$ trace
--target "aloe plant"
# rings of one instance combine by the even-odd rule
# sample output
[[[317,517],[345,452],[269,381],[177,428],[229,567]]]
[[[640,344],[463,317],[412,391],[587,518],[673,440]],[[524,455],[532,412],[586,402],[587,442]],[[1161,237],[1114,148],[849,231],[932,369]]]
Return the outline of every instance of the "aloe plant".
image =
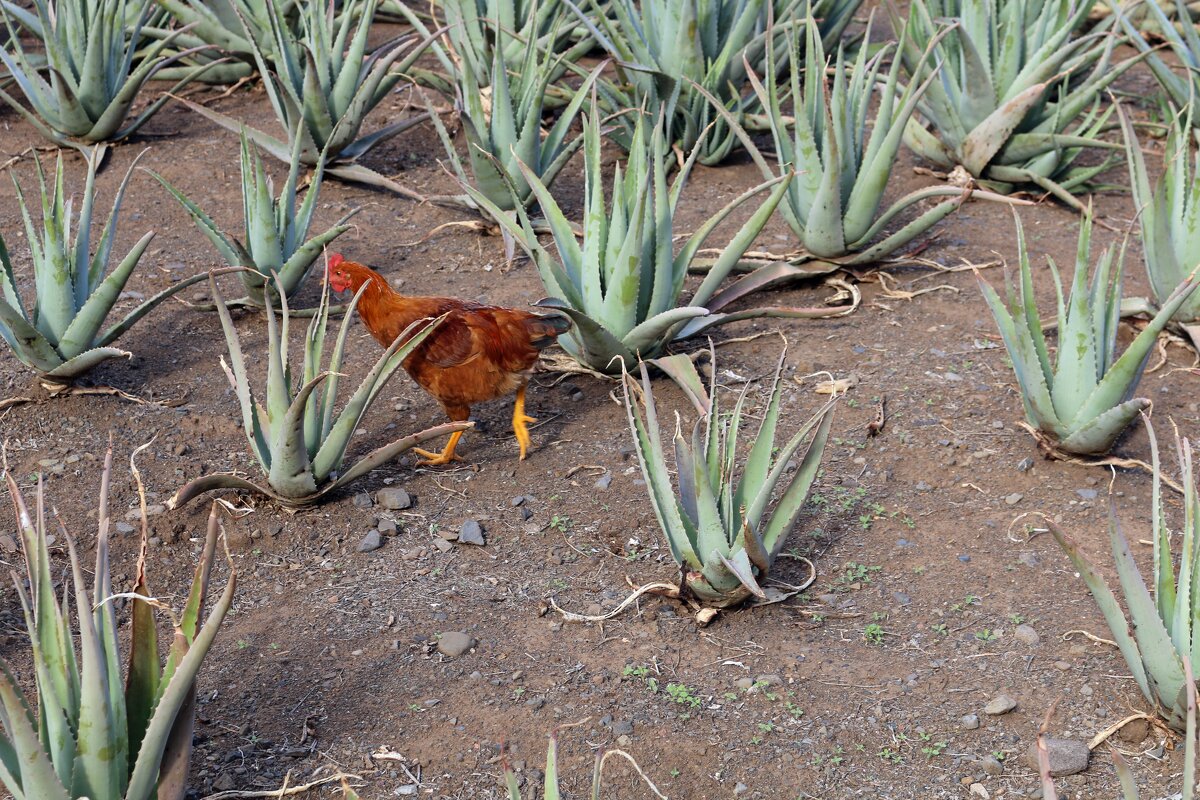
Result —
[[[210,514],[204,547],[182,613],[172,616],[173,631],[165,663],[160,664],[154,609],[167,607],[150,596],[146,572],[147,539],[144,525],[134,590],[131,597],[130,644],[126,679],[121,674],[122,657],[110,567],[108,495],[112,455],[110,448],[101,478],[99,517],[93,586],[86,586],[73,535],[61,528],[53,533],[66,543],[70,569],[59,599],[55,589],[49,548],[44,489],[39,479],[35,506],[31,513],[11,473],[4,476],[14,505],[26,567],[25,581],[13,581],[23,609],[30,643],[36,702],[31,703],[6,662],[0,660],[0,709],[4,730],[0,738],[0,783],[19,800],[184,800],[193,736],[196,676],[233,601],[238,574],[231,563],[226,587],[206,618],[202,620],[219,531],[217,506]],[[71,625],[70,597],[74,589],[76,626]]]
[[[1122,287],[1124,248],[1115,258],[1111,247],[1102,252],[1089,285],[1091,218],[1084,217],[1079,235],[1073,284],[1065,303],[1057,265],[1048,258],[1058,297],[1057,327],[1060,346],[1053,367],[1034,296],[1030,261],[1020,220],[1016,220],[1020,267],[1019,294],[1008,281],[1007,305],[983,278],[979,278],[980,287],[998,325],[1014,369],[1031,430],[1049,449],[1079,455],[1106,453],[1131,421],[1152,404],[1147,398],[1131,398],[1158,335],[1198,285],[1195,275],[1183,281],[1118,359],[1116,352]]]
[[[320,307],[308,325],[298,385],[293,389],[293,376],[288,355],[288,309],[285,295],[280,289],[281,317],[277,322],[271,293],[266,294],[268,348],[265,404],[258,402],[251,387],[246,363],[231,316],[214,279],[210,278],[210,287],[226,339],[230,362],[220,361],[239,402],[249,446],[267,478],[264,486],[232,474],[205,475],[181,487],[166,504],[173,509],[210,490],[237,489],[262,494],[291,509],[315,504],[330,493],[428,440],[471,428],[473,423],[451,423],[433,427],[382,446],[343,469],[347,448],[362,419],[386,383],[442,320],[420,321],[408,327],[381,356],[339,412],[335,411],[345,345],[353,312],[366,286],[355,295],[342,321],[328,364],[322,367],[329,311],[329,287],[325,284]]]
[[[153,9],[152,0],[35,0],[33,13],[7,0],[0,7],[10,38],[9,45],[0,50],[0,59],[29,105],[28,109],[3,87],[0,98],[26,119],[44,138],[58,146],[81,147],[97,143],[119,141],[136,132],[169,98],[170,92],[163,94],[130,120],[131,108],[147,82],[166,66],[197,50],[193,49],[168,55],[163,52],[182,32],[171,33],[141,52],[142,28]],[[17,24],[42,42],[45,59],[26,53],[16,28]],[[170,91],[177,91],[201,73],[202,67],[185,73]],[[47,78],[39,73],[48,68]]]
[[[1162,479],[1158,447],[1152,426],[1147,421],[1153,469],[1151,527],[1147,537],[1153,541],[1152,571],[1148,580],[1141,574],[1116,514],[1115,506],[1110,505],[1109,538],[1124,608],[1096,566],[1059,527],[1048,520],[1048,527],[1083,579],[1108,624],[1113,638],[1143,695],[1175,730],[1184,730],[1187,725],[1189,699],[1187,671],[1200,655],[1200,638],[1197,627],[1200,587],[1194,585],[1200,575],[1200,502],[1192,466],[1192,455],[1189,440],[1175,437],[1184,494],[1184,517],[1182,529],[1174,535],[1167,521],[1162,499]],[[1172,536],[1178,536],[1178,555],[1172,548]],[[1173,565],[1178,557],[1178,571]]]
[[[757,30],[765,35],[758,39],[756,49],[762,53],[748,52],[746,58],[758,74],[765,74],[768,69],[766,58],[769,51],[780,54],[773,59],[776,78],[784,75],[795,61],[788,52],[787,37],[795,33],[797,28],[806,27],[811,20],[816,26],[816,32],[826,52],[835,52],[841,47],[851,50],[865,37],[857,36],[844,40],[845,32],[864,0],[806,0],[806,4],[797,5],[793,0],[771,0],[763,4]],[[798,40],[802,48],[808,40],[807,32]]]
[[[1144,261],[1152,293],[1157,304],[1163,304],[1176,286],[1192,273],[1200,263],[1200,199],[1196,181],[1200,176],[1200,153],[1192,134],[1193,109],[1190,105],[1170,118],[1163,158],[1163,170],[1157,184],[1152,186],[1143,154],[1133,125],[1123,110],[1117,108],[1124,131],[1133,200],[1139,214],[1140,232]],[[1172,319],[1186,328],[1200,319],[1200,296],[1193,295],[1176,310]]]
[[[595,103],[584,124],[585,185],[582,242],[551,194],[526,165],[518,163],[553,234],[557,257],[541,244],[529,215],[517,202],[515,220],[469,184],[466,190],[534,260],[545,288],[551,297],[539,304],[562,311],[576,324],[570,333],[558,340],[571,357],[592,370],[614,374],[640,357],[655,357],[670,343],[735,320],[767,316],[806,318],[831,315],[827,309],[759,307],[730,312],[727,307],[751,292],[769,284],[753,273],[723,286],[779,204],[792,178],[790,174],[770,180],[741,194],[696,227],[677,254],[673,254],[674,217],[680,196],[700,151],[694,149],[668,187],[665,163],[669,152],[663,115],[648,133],[645,122],[636,124],[626,169],[617,168],[613,178],[611,204],[606,212],[601,164],[599,116]],[[770,193],[720,253],[689,301],[681,299],[686,272],[706,240],[733,210],[763,191]]]
[[[688,438],[676,414],[674,457],[677,489],[673,488],[662,439],[663,432],[646,362],[640,364],[641,382],[624,373],[624,401],[648,494],[675,561],[682,569],[681,591],[712,607],[728,607],[753,597],[767,599],[762,585],[801,513],[820,466],[836,400],[823,405],[787,442],[776,448],[785,350],[780,356],[759,426],[741,468],[737,469],[738,442],[748,410],[749,382],[742,390],[731,413],[723,412],[717,388],[715,362],[707,392],[691,358],[682,354],[653,361],[681,385],[699,415]],[[797,468],[789,473],[788,462],[796,459]]]
[[[826,76],[826,59],[818,24],[811,15],[801,30],[792,27],[785,37],[792,62],[804,65],[803,73],[790,69],[790,86],[780,84],[774,51],[767,53],[764,79],[751,70],[748,77],[766,112],[779,166],[774,168],[732,117],[729,123],[766,179],[795,170],[797,177],[791,182],[780,210],[805,251],[798,260],[821,259],[846,264],[865,264],[885,257],[911,242],[956,209],[968,194],[958,187],[938,186],[917,190],[901,197],[880,215],[883,197],[906,126],[934,75],[921,86],[898,87],[900,59],[894,59],[885,77],[879,75],[891,47],[885,46],[871,59],[862,47],[855,61],[848,65],[843,47],[838,48],[831,91]],[[905,210],[931,197],[950,196],[890,235],[879,238],[886,226]],[[798,111],[794,118],[784,114],[784,100],[790,96]],[[875,89],[879,87],[879,105],[873,121],[868,119]]]
[[[589,796],[591,800],[600,800],[602,793],[603,768],[610,757],[619,756],[625,759],[633,768],[655,795],[662,800],[667,800],[651,780],[646,776],[632,756],[622,750],[601,748],[597,751],[593,769],[592,786]],[[545,800],[561,800],[557,731],[550,733],[541,797]],[[503,761],[505,787],[507,791],[508,800],[522,800],[519,780],[508,764],[507,757]]]
[[[191,216],[197,226],[210,240],[230,267],[250,267],[238,272],[247,296],[231,303],[261,308],[265,305],[264,292],[278,286],[289,299],[300,290],[320,255],[328,244],[350,228],[347,222],[357,210],[353,210],[323,233],[308,237],[324,173],[324,162],[318,162],[303,202],[296,206],[300,164],[299,158],[293,158],[287,177],[278,196],[273,197],[273,185],[263,168],[260,156],[243,131],[241,138],[241,183],[243,204],[244,232],[241,240],[220,228],[206,212],[159,174],[151,172]]]
[[[1200,66],[1200,35],[1193,24],[1174,25],[1158,2],[1148,1],[1139,4],[1130,10],[1143,12],[1146,21],[1153,23],[1154,33],[1164,39],[1170,50],[1184,68],[1182,76],[1163,60],[1155,44],[1150,41],[1121,3],[1111,3],[1114,15],[1130,41],[1145,57],[1155,77],[1176,107],[1183,108],[1190,106],[1193,97],[1200,93],[1200,78],[1196,75]],[[1193,14],[1184,0],[1175,0],[1174,6],[1178,19],[1192,21]],[[1194,115],[1188,117],[1188,121],[1196,124]]]
[[[1075,164],[1083,148],[1119,148],[1096,137],[1107,126],[1110,112],[1099,112],[1097,102],[1105,88],[1138,60],[1136,56],[1114,64],[1111,58],[1118,38],[1100,31],[1073,38],[1073,34],[1085,21],[1096,0],[913,0],[906,21],[893,11],[893,24],[901,38],[900,55],[913,83],[930,82],[917,107],[925,124],[913,117],[906,126],[905,143],[918,155],[946,169],[960,166],[989,188],[1006,193],[1018,188],[1050,193],[1069,205],[1084,210],[1072,194],[1097,188],[1093,180],[1111,165],[1108,159],[1093,165]],[[947,19],[953,29],[937,41]],[[932,59],[924,52],[932,47]]]
[[[518,162],[525,164],[544,185],[549,186],[580,146],[583,135],[568,136],[588,93],[604,65],[594,68],[579,87],[571,91],[569,101],[549,130],[543,131],[543,113],[551,82],[556,78],[558,58],[535,47],[526,47],[518,71],[510,78],[504,59],[505,45],[509,40],[502,27],[494,31],[495,45],[492,49],[491,78],[485,78],[473,58],[461,56],[454,92],[468,150],[467,164],[459,157],[445,127],[436,113],[429,115],[461,184],[471,183],[495,205],[504,210],[512,210],[516,202],[526,206],[533,200],[533,191],[517,166]],[[478,205],[468,196],[439,199],[478,209]],[[480,88],[481,80],[490,80],[490,93],[485,97]],[[468,165],[474,180],[467,177]]]
[[[104,360],[132,355],[112,346],[113,342],[152,309],[176,293],[204,278],[202,274],[180,281],[143,302],[120,321],[101,331],[124,287],[154,235],[151,231],[141,238],[112,272],[109,268],[121,204],[137,158],[118,187],[111,210],[94,253],[91,248],[96,169],[104,154],[101,146],[88,154],[88,171],[78,214],[65,189],[61,153],[57,159],[53,185],[48,188],[40,160],[35,158],[42,211],[42,230],[37,230],[19,183],[13,178],[33,266],[34,292],[33,307],[28,307],[19,294],[11,258],[5,242],[0,237],[0,336],[21,362],[36,370],[46,385],[66,386]]]
[[[272,42],[270,11],[267,0],[154,0],[158,7],[168,12],[169,18],[159,25],[148,25],[143,30],[144,35],[157,39],[174,36],[174,48],[195,50],[184,60],[212,66],[198,78],[205,83],[230,83],[248,78],[257,72],[254,56],[254,42],[258,43],[269,55]],[[283,19],[291,21],[297,6],[296,0],[281,0],[277,5]],[[170,67],[159,77],[168,77],[187,67]],[[211,63],[219,59],[221,63]]]
[[[275,116],[289,137],[288,143],[213,109],[185,100],[180,100],[189,108],[230,131],[245,132],[262,150],[290,164],[295,152],[304,166],[315,166],[326,159],[326,174],[346,180],[367,183],[420,199],[416,193],[355,161],[375,146],[423,121],[425,114],[399,120],[369,134],[360,135],[367,114],[395,89],[403,74],[423,52],[431,38],[418,42],[411,36],[392,39],[369,51],[368,35],[379,0],[347,0],[341,3],[341,14],[332,14],[334,1],[300,3],[299,32],[295,32],[278,4],[265,0],[272,37],[269,48],[246,31]]]
[[[731,115],[738,125],[747,126],[757,108],[757,97],[743,90],[747,75],[747,61],[758,61],[776,42],[759,26],[767,0],[642,0],[589,0],[587,14],[572,0],[566,0],[587,25],[600,45],[616,60],[619,80],[602,82],[606,109],[626,131],[614,137],[625,147],[630,140],[638,114],[628,114],[629,109],[655,110],[665,106],[669,111],[669,141],[687,152],[698,148],[700,163],[713,166],[727,158],[740,141],[726,118]],[[788,18],[804,7],[804,0],[792,0],[782,4],[781,18]],[[717,113],[722,107],[728,115]]]

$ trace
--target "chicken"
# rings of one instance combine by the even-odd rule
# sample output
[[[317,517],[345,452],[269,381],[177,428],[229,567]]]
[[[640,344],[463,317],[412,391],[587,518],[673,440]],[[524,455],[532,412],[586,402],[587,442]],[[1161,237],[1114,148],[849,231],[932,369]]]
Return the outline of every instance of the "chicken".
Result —
[[[528,424],[537,421],[525,414],[525,395],[529,376],[541,350],[570,329],[572,323],[565,317],[479,304],[452,298],[402,295],[391,288],[383,277],[366,266],[346,260],[341,254],[332,254],[328,260],[327,277],[332,291],[357,291],[367,283],[357,307],[360,318],[373,337],[386,349],[414,321],[448,315],[443,322],[402,364],[413,380],[439,401],[451,421],[467,421],[472,405],[516,393],[512,422],[522,461],[526,458],[530,443]],[[431,466],[462,460],[454,452],[463,432],[455,432],[442,453],[414,450]]]

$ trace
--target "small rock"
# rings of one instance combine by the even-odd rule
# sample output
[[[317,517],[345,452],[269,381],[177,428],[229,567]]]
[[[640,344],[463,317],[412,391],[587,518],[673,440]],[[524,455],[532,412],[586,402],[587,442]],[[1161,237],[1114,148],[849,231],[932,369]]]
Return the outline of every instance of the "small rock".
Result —
[[[595,483],[595,487],[601,490],[608,490],[610,487],[613,475],[607,472],[599,478]]]
[[[453,631],[440,634],[437,643],[437,648],[440,653],[449,657],[457,657],[463,655],[475,645],[475,640],[464,632]]]
[[[1019,563],[1032,568],[1040,566],[1040,558],[1035,552],[1027,551],[1019,554],[1017,559]]]
[[[989,755],[980,760],[980,764],[985,773],[994,777],[1002,776],[1003,770],[1003,764],[993,756]]]
[[[899,605],[903,606],[907,606],[911,604],[911,599],[909,595],[903,592],[896,591],[892,593],[892,600]]]
[[[376,492],[376,502],[382,507],[389,510],[398,510],[407,509],[412,506],[412,498],[406,490],[400,487],[386,487]]]
[[[377,550],[383,546],[383,540],[380,531],[376,529],[372,529],[364,536],[357,546],[358,553],[367,553]]]
[[[1083,771],[1089,766],[1090,750],[1085,742],[1071,739],[1046,738],[1045,741],[1051,776],[1060,777],[1075,774]],[[1037,743],[1035,739],[1026,753],[1026,763],[1033,769],[1038,769],[1038,758]]]
[[[1136,717],[1119,729],[1116,734],[1117,738],[1125,742],[1132,744],[1140,744],[1150,733],[1150,726],[1147,720]]]
[[[523,495],[519,495],[511,498],[510,501],[510,505],[514,508],[522,506],[526,501],[526,497]]]
[[[960,718],[960,725],[965,730],[977,730],[980,726],[980,718],[975,714],[967,714]]]
[[[123,535],[127,535],[132,533],[136,530],[134,526],[126,522],[117,522],[114,527],[117,533]],[[7,549],[7,545],[0,538],[0,547]]]
[[[181,457],[188,453],[190,449],[188,445],[184,443],[179,443],[173,449],[174,456]]]
[[[373,503],[369,494],[365,492],[360,492],[355,495],[353,499],[353,506],[360,508],[372,508]]]
[[[980,782],[974,782],[970,784],[969,790],[972,797],[978,797],[983,799],[981,800],[990,800],[990,795],[987,789]]]
[[[1005,504],[1012,506],[1017,504],[1023,499],[1023,495],[1020,493],[1012,493],[1004,498]]]
[[[1014,638],[1026,645],[1035,646],[1040,643],[1040,636],[1032,627],[1026,624],[1021,624],[1016,627],[1014,631]]]
[[[1001,693],[988,702],[983,710],[985,714],[992,716],[997,716],[1005,714],[1015,709],[1017,705],[1016,701],[1006,694]]]
[[[924,481],[919,481],[914,487],[915,491],[920,492],[927,492],[931,490],[932,486]]]
[[[1098,490],[1089,488],[1087,489],[1080,489],[1076,490],[1076,494],[1081,498],[1085,500],[1093,500],[1097,498],[1098,494]]]
[[[14,536],[8,533],[0,535],[0,548],[6,553],[14,553],[17,549],[17,543]],[[118,523],[118,526],[124,523]]]
[[[737,782],[734,788],[734,792],[735,796],[739,796],[744,794],[749,791],[749,787],[745,784],[741,782]]]
[[[470,519],[464,522],[460,529],[458,536],[459,543],[481,546],[485,545],[484,531],[478,520]]]
[[[453,544],[449,541],[438,537],[433,539],[434,548],[442,552],[448,552],[453,549]]]
[[[394,535],[397,531],[397,525],[394,520],[387,518],[380,518],[376,527],[381,534],[386,535]]]
[[[631,721],[621,720],[623,721],[616,721],[612,724],[611,728],[613,735],[630,735],[633,731],[633,725]]]
[[[1026,457],[1017,463],[1016,469],[1020,472],[1027,472],[1033,468],[1034,462],[1031,457]]]

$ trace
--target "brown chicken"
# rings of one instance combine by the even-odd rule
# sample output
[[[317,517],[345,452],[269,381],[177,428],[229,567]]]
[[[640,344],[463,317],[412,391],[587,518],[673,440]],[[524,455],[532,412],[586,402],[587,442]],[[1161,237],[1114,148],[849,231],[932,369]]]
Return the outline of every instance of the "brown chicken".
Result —
[[[480,304],[452,298],[402,295],[391,288],[376,271],[336,254],[329,257],[327,272],[329,284],[334,291],[355,291],[369,283],[357,306],[358,315],[374,338],[386,349],[414,321],[448,315],[444,321],[402,364],[412,378],[440,402],[451,421],[467,421],[471,405],[516,393],[512,423],[523,461],[531,444],[527,424],[537,421],[524,413],[525,394],[529,376],[541,350],[572,327],[568,318]],[[437,465],[461,460],[454,452],[463,432],[455,432],[442,453],[415,450],[428,464]]]

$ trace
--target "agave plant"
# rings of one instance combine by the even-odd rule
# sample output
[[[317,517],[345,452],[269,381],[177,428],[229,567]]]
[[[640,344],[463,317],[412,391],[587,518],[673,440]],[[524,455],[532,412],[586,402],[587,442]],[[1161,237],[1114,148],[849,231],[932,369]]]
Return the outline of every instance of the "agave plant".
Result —
[[[1183,108],[1190,105],[1193,97],[1200,93],[1200,80],[1197,76],[1200,65],[1200,36],[1194,24],[1174,25],[1159,3],[1151,1],[1135,5],[1133,10],[1142,12],[1148,21],[1153,22],[1154,33],[1162,37],[1184,69],[1184,76],[1177,74],[1160,56],[1155,45],[1150,42],[1127,11],[1118,3],[1111,4],[1115,16],[1127,35],[1129,40],[1146,58],[1153,73],[1176,107]],[[1185,0],[1175,0],[1175,11],[1180,20],[1193,20],[1193,14]],[[1190,116],[1189,121],[1195,123],[1195,118]]]
[[[180,102],[221,126],[238,133],[245,129],[248,136],[267,153],[290,164],[294,152],[305,166],[316,166],[325,157],[327,175],[378,186],[419,199],[419,195],[355,161],[376,145],[424,120],[425,115],[402,119],[369,134],[360,135],[366,115],[396,88],[405,70],[422,54],[430,39],[417,43],[413,36],[392,39],[369,51],[366,42],[379,0],[344,0],[339,16],[332,13],[335,1],[301,3],[299,33],[294,32],[280,6],[271,0],[265,0],[272,34],[270,49],[249,34],[249,23],[244,23],[274,114],[290,138],[288,143],[221,113],[184,99]]]
[[[675,562],[682,568],[681,591],[712,607],[728,607],[753,597],[767,599],[762,585],[804,506],[810,488],[817,475],[828,436],[836,399],[826,404],[783,445],[776,448],[785,350],[776,367],[766,408],[740,471],[736,463],[750,385],[744,386],[731,413],[723,413],[716,384],[717,371],[713,363],[708,391],[689,356],[672,356],[653,362],[677,380],[699,413],[690,437],[685,437],[677,413],[674,440],[677,492],[673,487],[662,441],[662,429],[646,363],[640,363],[641,382],[624,374],[624,401],[648,493]],[[788,463],[795,458],[800,465],[789,474]]]
[[[9,45],[0,50],[0,59],[30,106],[26,107],[4,89],[0,89],[0,98],[30,122],[40,135],[56,145],[76,147],[122,140],[137,131],[166,102],[170,93],[163,94],[130,121],[131,108],[147,81],[168,65],[196,51],[192,49],[168,55],[163,52],[181,33],[169,34],[135,57],[142,38],[142,28],[153,9],[152,0],[34,0],[34,14],[7,0],[0,5],[10,37]],[[27,54],[14,27],[14,20],[43,43],[44,59]],[[200,74],[201,68],[187,72],[170,91],[177,91]],[[48,67],[47,79],[39,72]]]
[[[914,0],[905,22],[893,10],[893,23],[901,37],[900,55],[913,82],[929,84],[917,107],[929,128],[913,117],[906,126],[905,141],[916,154],[947,169],[959,166],[990,188],[1007,193],[1019,187],[1047,192],[1082,211],[1083,207],[1071,193],[1095,189],[1093,179],[1110,166],[1108,159],[1097,165],[1076,165],[1075,160],[1084,147],[1117,148],[1097,138],[1108,122],[1108,113],[1099,112],[1097,100],[1106,87],[1137,61],[1136,57],[1114,64],[1111,57],[1118,38],[1100,31],[1071,39],[1094,5],[1096,0]],[[952,21],[952,32],[937,41],[944,18]],[[924,52],[932,46],[932,60]],[[937,80],[929,80],[940,67]]]
[[[214,281],[210,277],[210,287],[223,328],[231,362],[220,361],[239,400],[249,447],[266,476],[266,485],[259,485],[231,473],[202,476],[179,489],[166,505],[176,509],[202,493],[219,489],[238,489],[264,494],[287,508],[299,508],[314,504],[330,493],[426,441],[471,428],[473,423],[451,423],[429,428],[376,449],[343,470],[347,447],[361,420],[387,382],[441,321],[420,321],[408,327],[381,356],[340,411],[335,413],[342,358],[352,315],[365,286],[355,295],[342,321],[328,364],[321,370],[329,311],[329,291],[326,283],[320,307],[307,328],[299,385],[295,389],[288,357],[288,310],[285,293],[278,292],[283,310],[277,322],[271,293],[266,294],[268,348],[265,404],[259,404],[250,386],[246,362],[228,309]]]
[[[1176,438],[1184,498],[1185,517],[1179,534],[1178,571],[1173,567],[1176,556],[1171,546],[1172,533],[1164,511],[1158,446],[1152,427],[1147,419],[1153,469],[1151,530],[1148,537],[1153,540],[1152,574],[1148,583],[1140,571],[1112,506],[1109,515],[1109,537],[1120,590],[1127,611],[1122,611],[1118,598],[1095,565],[1061,529],[1048,520],[1048,527],[1086,584],[1107,623],[1117,645],[1143,695],[1175,730],[1185,730],[1189,701],[1187,687],[1195,683],[1186,676],[1200,655],[1200,636],[1196,636],[1200,593],[1195,581],[1200,580],[1200,502],[1192,467],[1192,456],[1189,440]]]
[[[231,562],[229,581],[206,619],[202,619],[219,532],[217,506],[211,512],[204,548],[181,616],[172,616],[174,630],[165,663],[160,665],[154,609],[167,607],[149,596],[146,572],[147,539],[144,525],[135,587],[131,597],[131,638],[126,679],[121,674],[122,658],[110,568],[108,494],[112,454],[109,450],[101,480],[95,569],[92,588],[86,585],[73,536],[60,528],[69,555],[70,577],[56,596],[49,550],[43,485],[39,479],[35,508],[32,514],[11,474],[5,475],[15,509],[26,566],[26,583],[15,581],[30,640],[37,703],[31,704],[6,662],[0,660],[0,707],[4,730],[0,738],[0,781],[13,797],[22,800],[181,800],[185,797],[193,734],[196,676],[232,603],[237,575]],[[73,585],[79,656],[75,652],[76,632],[71,624],[69,585]]]
[[[528,206],[534,193],[516,163],[524,163],[544,185],[549,186],[581,145],[582,135],[568,136],[591,87],[605,65],[596,66],[577,89],[572,90],[569,101],[551,128],[543,132],[542,117],[551,81],[555,79],[557,57],[545,53],[536,47],[526,47],[516,75],[510,78],[504,60],[504,46],[508,40],[503,29],[496,29],[492,55],[490,93],[486,98],[480,88],[481,74],[472,58],[462,57],[455,92],[455,103],[467,142],[469,168],[474,181],[468,179],[466,169],[438,115],[430,115],[457,177],[461,184],[473,183],[476,189],[501,209],[512,210],[516,202]],[[478,205],[468,195],[457,198],[437,198],[477,209]]]
[[[347,222],[356,210],[347,214],[335,225],[319,235],[307,239],[323,178],[324,162],[318,162],[303,202],[297,208],[297,188],[300,166],[299,158],[292,159],[287,178],[279,195],[274,198],[272,182],[265,172],[258,153],[243,131],[241,138],[241,172],[245,243],[220,228],[207,213],[159,174],[151,172],[188,212],[198,227],[210,240],[231,267],[250,267],[239,272],[247,296],[231,303],[261,308],[265,305],[264,292],[278,286],[289,299],[299,291],[325,247],[349,228]]]
[[[588,16],[571,0],[566,0],[584,20],[600,45],[617,61],[619,81],[602,83],[606,107],[627,130],[614,138],[625,147],[636,123],[627,109],[657,109],[664,106],[670,111],[670,142],[687,151],[698,149],[700,163],[710,165],[722,162],[740,141],[726,118],[730,116],[743,127],[756,107],[756,95],[742,91],[747,75],[747,60],[758,62],[776,41],[760,28],[760,19],[766,8],[766,0],[607,0],[590,0]],[[786,19],[804,7],[803,0],[783,3],[780,18]],[[728,113],[719,115],[718,106]]]
[[[998,325],[1016,374],[1031,432],[1047,450],[1079,454],[1099,454],[1108,451],[1130,422],[1152,403],[1147,398],[1131,398],[1159,333],[1197,287],[1195,275],[1182,282],[1120,357],[1116,356],[1124,257],[1124,248],[1115,258],[1111,247],[1102,253],[1089,286],[1091,219],[1085,216],[1079,234],[1073,285],[1065,304],[1057,265],[1048,258],[1058,297],[1057,325],[1060,345],[1053,368],[1035,301],[1030,261],[1020,220],[1016,223],[1021,274],[1019,294],[1008,283],[1008,306],[981,276],[980,287]]]
[[[790,88],[780,85],[774,52],[767,52],[765,81],[751,70],[748,76],[767,116],[780,167],[772,167],[748,135],[730,118],[729,123],[766,179],[795,169],[796,177],[789,187],[780,211],[799,239],[804,252],[797,260],[834,260],[843,264],[865,264],[885,257],[911,242],[957,208],[970,193],[948,185],[916,190],[895,201],[882,215],[879,211],[905,128],[932,76],[921,86],[898,87],[899,59],[894,59],[885,79],[879,76],[889,49],[887,45],[870,60],[864,47],[852,65],[847,64],[843,47],[839,47],[830,92],[826,78],[826,60],[818,25],[811,15],[802,31],[792,28],[786,37],[791,59],[805,70],[790,70]],[[950,196],[896,232],[879,240],[883,229],[902,212],[930,197]],[[880,98],[874,121],[867,122],[873,94],[878,85]],[[783,112],[784,99],[790,95],[799,112],[794,119]]]
[[[632,756],[622,750],[601,748],[596,755],[593,771],[592,789],[589,796],[591,800],[600,800],[601,795],[604,765],[611,756],[620,756],[629,763],[655,795],[662,800],[667,799],[645,774]],[[557,730],[549,735],[550,742],[546,758],[545,775],[541,795],[542,800],[561,800],[562,795],[559,788],[559,768]],[[522,800],[518,778],[504,757],[503,761],[504,779],[508,800]]]
[[[42,229],[39,235],[19,184],[13,179],[31,253],[35,291],[32,309],[22,302],[8,249],[0,238],[0,335],[21,362],[36,370],[45,384],[61,387],[71,383],[102,361],[132,355],[110,345],[150,310],[179,291],[203,279],[203,274],[182,280],[145,301],[117,323],[100,332],[126,284],[155,233],[146,233],[111,273],[108,268],[116,233],[120,206],[137,158],[118,187],[111,211],[93,254],[91,232],[96,169],[104,154],[101,147],[88,154],[88,170],[79,213],[75,215],[72,202],[65,191],[61,153],[58,158],[53,186],[48,188],[40,160],[35,158],[42,210]]]
[[[668,344],[730,321],[766,316],[808,318],[845,314],[844,309],[763,307],[728,312],[728,305],[771,282],[753,273],[721,287],[778,206],[792,178],[790,174],[770,180],[743,193],[696,227],[677,254],[672,253],[674,217],[680,196],[699,151],[694,149],[668,188],[665,165],[668,150],[665,120],[661,115],[649,134],[641,121],[635,127],[625,171],[618,166],[613,178],[610,210],[606,212],[601,168],[599,116],[594,106],[584,126],[585,185],[582,242],[545,186],[525,164],[518,164],[552,230],[557,258],[541,245],[527,211],[516,202],[516,220],[468,184],[467,191],[534,260],[549,298],[538,304],[562,311],[576,324],[570,333],[558,340],[571,357],[591,370],[615,374],[626,364],[658,355]],[[730,213],[758,193],[770,190],[768,196],[723,249],[688,302],[680,302],[687,270],[711,233]]]
[[[1175,287],[1186,278],[1200,262],[1200,197],[1197,193],[1195,180],[1200,177],[1200,150],[1192,136],[1192,105],[1170,119],[1163,159],[1163,171],[1158,183],[1152,187],[1143,154],[1132,123],[1122,110],[1118,109],[1125,136],[1133,198],[1139,214],[1144,261],[1156,304],[1163,305]],[[1172,318],[1195,338],[1198,334],[1194,323],[1200,319],[1200,296],[1193,296],[1177,309]]]

